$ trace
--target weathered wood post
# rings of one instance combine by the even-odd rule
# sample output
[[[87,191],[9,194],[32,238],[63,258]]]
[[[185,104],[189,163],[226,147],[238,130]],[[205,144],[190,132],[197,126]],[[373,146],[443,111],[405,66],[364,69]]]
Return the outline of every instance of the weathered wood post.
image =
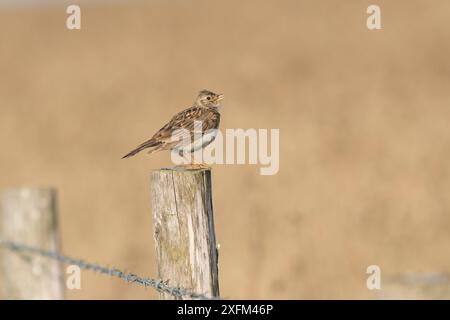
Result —
[[[218,256],[215,237],[211,191],[211,169],[191,170],[161,169],[151,172],[151,186],[154,238],[156,245],[156,250],[159,278],[168,282],[168,286],[185,288],[193,292],[203,294],[209,297],[219,297],[218,273]],[[174,299],[174,297],[164,293],[159,296],[163,299]]]
[[[56,216],[56,191],[46,188],[19,188],[3,191],[0,197],[0,240],[11,241],[52,251],[59,251],[59,239]],[[44,257],[23,255],[19,252],[13,252],[0,246],[0,279],[4,298],[9,299],[63,299],[64,287],[64,280],[59,262]]]

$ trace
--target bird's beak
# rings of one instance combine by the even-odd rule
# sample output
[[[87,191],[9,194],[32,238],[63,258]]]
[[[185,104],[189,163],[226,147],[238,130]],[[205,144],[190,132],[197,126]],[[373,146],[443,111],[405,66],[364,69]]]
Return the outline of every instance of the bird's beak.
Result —
[[[223,99],[224,97],[224,95],[222,94],[218,94],[216,98],[216,101],[219,101]]]

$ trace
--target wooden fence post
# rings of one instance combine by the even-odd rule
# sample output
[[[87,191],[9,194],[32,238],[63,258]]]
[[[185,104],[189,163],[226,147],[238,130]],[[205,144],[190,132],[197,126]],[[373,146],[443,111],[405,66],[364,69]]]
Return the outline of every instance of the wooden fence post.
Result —
[[[211,169],[192,170],[160,169],[152,172],[151,177],[151,186],[154,240],[155,240],[159,278],[167,282],[170,287],[181,287],[196,293],[203,294],[209,297],[219,298],[218,271],[218,256],[215,237],[211,191]],[[162,292],[160,299],[174,299],[174,297]]]
[[[59,238],[56,217],[56,191],[46,188],[19,188],[3,191],[0,197],[0,239],[11,241],[52,251],[59,251]],[[64,289],[64,280],[59,262],[41,256],[29,256],[0,247],[0,278],[3,295],[6,299],[63,299]]]

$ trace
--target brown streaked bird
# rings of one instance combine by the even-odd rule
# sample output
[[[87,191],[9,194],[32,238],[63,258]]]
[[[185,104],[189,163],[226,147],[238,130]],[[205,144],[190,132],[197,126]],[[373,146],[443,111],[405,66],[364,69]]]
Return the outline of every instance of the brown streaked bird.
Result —
[[[165,150],[175,150],[181,156],[191,153],[199,149],[204,147],[214,141],[220,122],[220,101],[225,97],[221,94],[217,94],[207,90],[202,90],[199,93],[192,107],[185,109],[174,116],[170,121],[154,134],[152,138],[146,141],[124,156],[123,158],[131,157],[144,150],[148,150],[148,153]],[[196,121],[201,122],[201,128],[194,127]],[[188,141],[191,143],[180,143],[180,141]]]

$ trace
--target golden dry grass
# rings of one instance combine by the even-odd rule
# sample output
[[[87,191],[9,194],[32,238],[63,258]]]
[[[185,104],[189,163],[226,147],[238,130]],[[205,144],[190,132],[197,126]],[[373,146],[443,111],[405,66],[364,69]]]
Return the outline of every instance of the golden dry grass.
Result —
[[[277,176],[260,176],[257,166],[214,166],[213,173],[215,218],[220,250],[220,285],[224,298],[372,298],[376,296],[366,288],[366,266],[377,263],[384,273],[421,272],[444,272],[449,269],[450,221],[449,121],[450,113],[450,30],[448,26],[449,1],[377,1],[382,8],[383,31],[368,31],[365,26],[367,1],[194,1],[174,1],[127,4],[82,6],[82,31],[68,31],[65,27],[65,6],[0,10],[0,187],[23,185],[51,185],[59,189],[60,220],[64,252],[96,262],[117,266],[143,275],[156,276],[150,213],[149,170],[169,163],[168,153],[121,160],[122,155],[151,135],[176,111],[189,105],[199,89],[206,88],[226,93],[222,128],[280,128],[280,170]],[[152,291],[84,271],[81,291],[68,291],[68,298],[157,298]]]

